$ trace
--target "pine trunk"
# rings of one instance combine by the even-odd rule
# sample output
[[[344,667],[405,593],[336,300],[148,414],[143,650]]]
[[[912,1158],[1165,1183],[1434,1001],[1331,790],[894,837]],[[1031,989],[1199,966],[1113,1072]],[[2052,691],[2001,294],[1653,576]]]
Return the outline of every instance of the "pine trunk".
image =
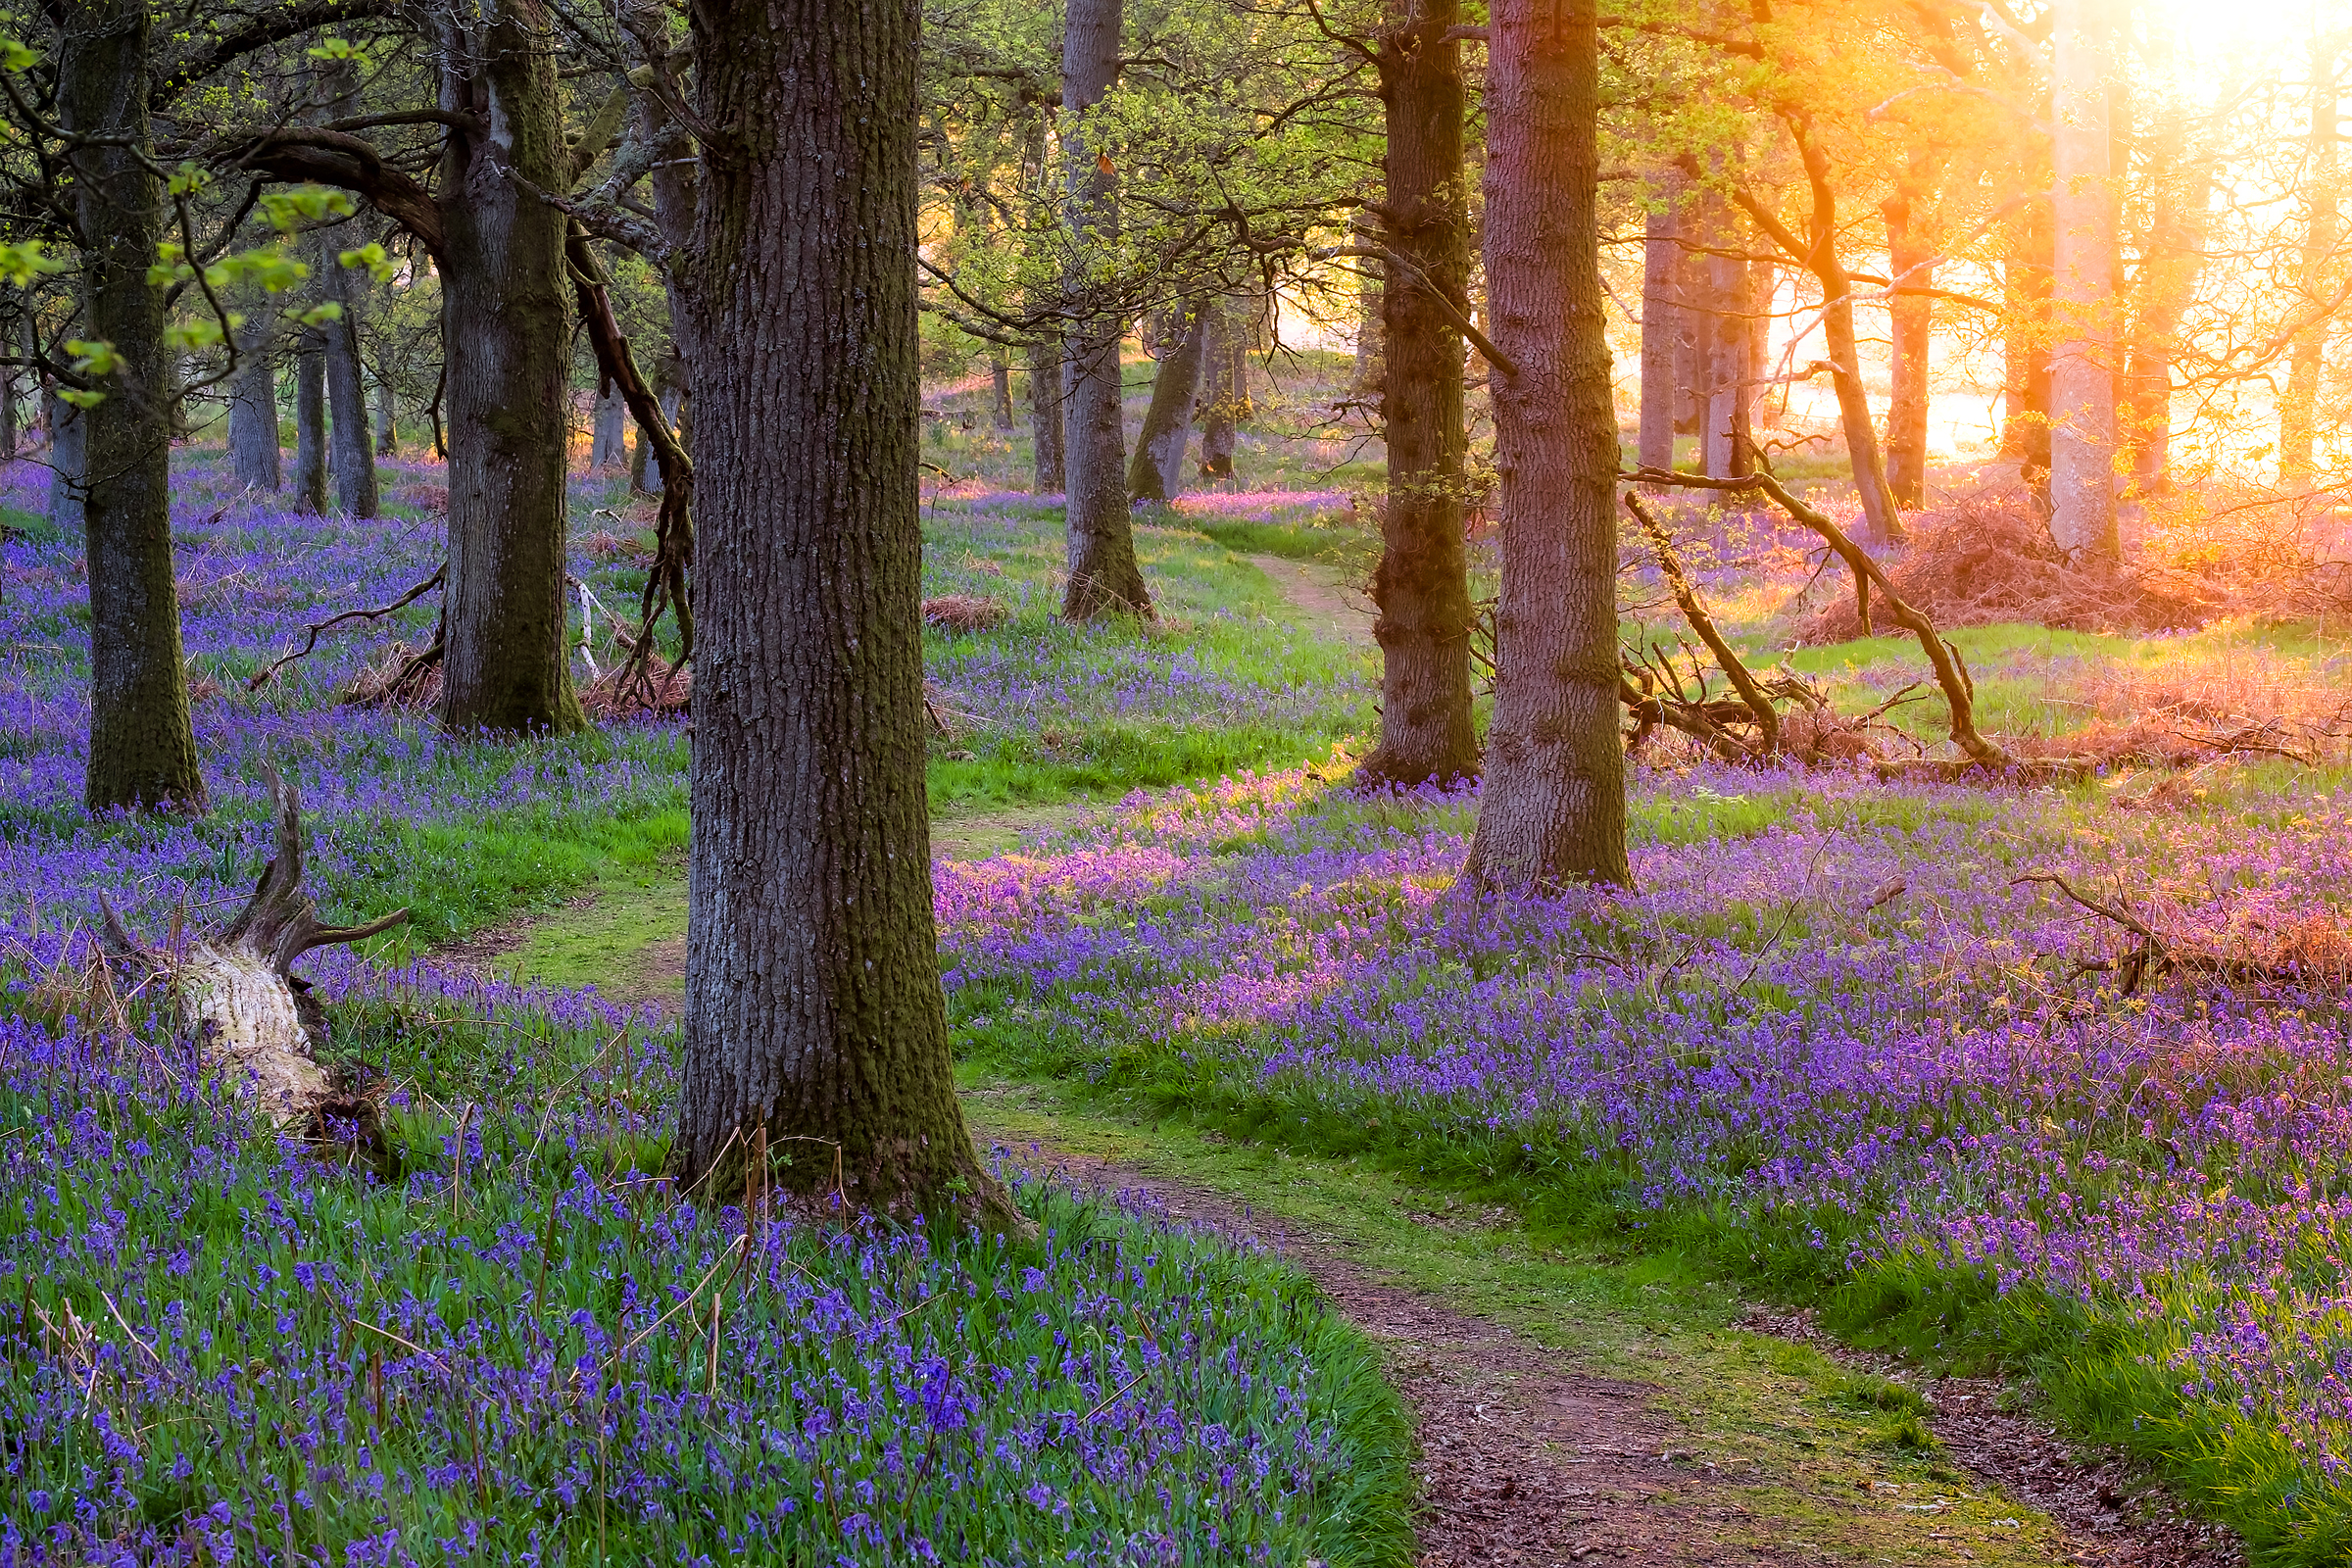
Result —
[[[1136,558],[1128,507],[1120,353],[1124,325],[1115,315],[1099,314],[1077,324],[1069,340],[1069,395],[1065,406],[1064,440],[1067,576],[1062,613],[1075,620],[1110,613],[1152,614],[1152,604]],[[1109,159],[1090,144],[1090,113],[1117,80],[1122,21],[1122,0],[1069,0],[1064,21],[1063,106],[1071,121],[1063,136],[1069,162],[1069,217],[1076,258],[1068,286],[1081,301],[1088,288],[1084,255],[1097,243],[1117,234],[1116,176]]]
[[[205,795],[192,726],[170,527],[172,373],[164,294],[146,281],[163,234],[162,194],[155,176],[148,111],[150,16],[145,0],[81,0],[64,25],[58,72],[58,117],[71,129],[106,139],[76,147],[68,156],[78,230],[98,239],[82,253],[82,320],[88,337],[113,344],[122,368],[103,383],[104,400],[79,414],[77,466],[90,602],[91,717],[84,803],[94,815],[122,808],[202,808]]]
[[[1383,553],[1371,588],[1383,663],[1380,738],[1357,771],[1358,781],[1373,786],[1449,785],[1475,775],[1479,764],[1470,684],[1471,604],[1464,530],[1463,336],[1433,285],[1459,302],[1466,299],[1469,262],[1464,162],[1465,90],[1459,44],[1446,34],[1460,21],[1457,0],[1426,0],[1394,9],[1376,55],[1386,121],[1383,218],[1388,247],[1413,266],[1390,269],[1382,296],[1385,366],[1381,404],[1390,484],[1381,513]]]
[[[1656,197],[1660,205],[1647,216],[1645,230],[1641,357],[1641,395],[1638,457],[1641,466],[1669,471],[1674,467],[1678,348],[1686,326],[1681,299],[1682,245],[1679,180],[1670,180]]]
[[[507,171],[546,191],[568,188],[569,172],[547,0],[491,0],[477,21],[449,16],[442,23],[444,108],[472,114],[483,134],[454,129],[446,139],[438,203],[444,227],[443,330],[449,432],[448,585],[444,594],[441,723],[454,732],[569,731],[585,724],[565,657],[565,494],[569,355],[564,214],[526,193]]]
[[[700,116],[729,133],[730,158],[710,161],[695,238],[681,270],[697,368],[697,497],[701,517],[690,905],[681,1120],[672,1157],[683,1180],[741,1190],[746,1146],[785,1156],[778,1183],[813,1203],[1010,1220],[1003,1194],[976,1159],[956,1097],[933,923],[921,663],[916,288],[916,0],[710,0],[693,10]]]
[[[1034,492],[1041,494],[1058,494],[1065,487],[1064,437],[1064,378],[1060,343],[1049,341],[1033,345],[1028,352],[1029,398],[1033,443]]]
[[[325,430],[325,345],[321,331],[303,327],[296,336],[296,449],[293,510],[300,514],[322,514],[327,511],[328,480]]]
[[[1887,416],[1886,464],[1888,485],[1897,506],[1913,510],[1923,505],[1931,402],[1929,361],[1933,338],[1932,299],[1925,294],[1897,292],[1890,301],[1891,395]],[[1935,250],[1915,220],[1914,193],[1906,188],[1883,205],[1888,242],[1890,271],[1896,290],[1932,287]]]
[[[2114,496],[2117,441],[2113,342],[2117,248],[2117,205],[2108,122],[2108,76],[2113,68],[2115,30],[2106,0],[2059,0],[2053,14],[2053,334],[2050,403],[2051,536],[2071,564],[2099,566],[2120,561],[2121,549]]]
[[[1206,310],[1192,310],[1180,318],[1167,338],[1153,379],[1152,395],[1138,438],[1127,480],[1130,501],[1165,504],[1182,492],[1185,456],[1190,443],[1194,409],[1205,357]]]
[[[1489,30],[1485,254],[1494,339],[1513,367],[1493,367],[1501,570],[1496,619],[1496,694],[1481,814],[1462,877],[1474,891],[1553,889],[1579,880],[1629,885],[1624,757],[1619,736],[1614,493],[1618,450],[1598,257],[1597,46],[1594,0],[1494,0]]]

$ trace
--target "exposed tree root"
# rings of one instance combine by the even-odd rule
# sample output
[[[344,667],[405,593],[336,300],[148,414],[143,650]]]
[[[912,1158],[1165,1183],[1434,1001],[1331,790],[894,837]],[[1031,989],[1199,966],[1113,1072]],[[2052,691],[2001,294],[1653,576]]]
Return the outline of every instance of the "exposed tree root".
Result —
[[[246,907],[221,930],[188,944],[150,949],[133,940],[102,894],[105,940],[114,956],[163,985],[199,1031],[206,1067],[221,1069],[276,1125],[321,1138],[336,1134],[335,1121],[357,1123],[361,1138],[381,1150],[372,1104],[363,1097],[341,1095],[314,1052],[324,1037],[324,1016],[290,965],[304,954],[320,947],[360,942],[407,920],[405,908],[363,926],[330,929],[318,923],[315,902],[302,886],[302,846],[298,797],[292,784],[273,774],[270,782],[276,808],[275,853]]]

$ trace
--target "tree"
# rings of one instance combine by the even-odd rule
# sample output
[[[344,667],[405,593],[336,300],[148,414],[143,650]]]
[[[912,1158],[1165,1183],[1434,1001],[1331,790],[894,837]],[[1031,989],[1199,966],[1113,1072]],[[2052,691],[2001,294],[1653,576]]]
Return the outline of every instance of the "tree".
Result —
[[[58,115],[64,130],[74,226],[82,255],[82,327],[106,390],[81,393],[78,499],[84,527],[91,612],[91,729],[84,801],[93,813],[127,808],[201,809],[206,797],[194,737],[172,562],[169,459],[173,389],[164,295],[147,281],[163,237],[163,191],[154,172],[149,110],[151,19],[146,0],[84,0],[65,10],[57,74]]]
[[[227,437],[228,455],[238,484],[265,492],[275,492],[283,484],[276,386],[274,344],[277,335],[276,309],[266,292],[257,288],[247,306],[248,323],[238,332],[238,363],[231,380]]]
[[[1628,885],[1624,758],[1619,736],[1614,488],[1618,450],[1598,257],[1598,55],[1594,0],[1494,0],[1490,24],[1485,249],[1494,346],[1504,357],[1492,367],[1502,582],[1496,612],[1496,694],[1481,813],[1463,875],[1476,891],[1547,889],[1580,880]]]
[[[1356,773],[1366,785],[1452,784],[1477,773],[1478,755],[1470,689],[1471,602],[1463,520],[1466,493],[1462,330],[1469,270],[1469,226],[1464,155],[1465,95],[1454,0],[1398,3],[1373,50],[1385,115],[1384,188],[1375,214],[1383,249],[1381,415],[1388,455],[1388,492],[1381,511],[1382,556],[1373,579],[1374,634],[1383,654],[1381,737]]]
[[[1207,336],[1207,311],[1195,305],[1173,313],[1161,344],[1161,356],[1126,480],[1130,500],[1165,504],[1181,492],[1196,399],[1202,375]]]
[[[326,435],[326,346],[323,326],[303,326],[295,334],[296,428],[293,510],[303,514],[324,514],[328,506],[328,461]]]
[[[1067,562],[1063,614],[1077,620],[1116,612],[1150,616],[1152,607],[1135,554],[1126,487],[1120,352],[1124,326],[1117,316],[1101,312],[1080,322],[1070,336],[1063,439]],[[1068,220],[1073,232],[1073,268],[1082,268],[1089,249],[1117,234],[1116,168],[1106,152],[1088,143],[1089,112],[1099,106],[1118,76],[1122,0],[1068,0],[1064,20],[1063,105],[1072,122],[1063,138],[1068,167]],[[1069,281],[1073,296],[1088,292],[1082,271]]]
[[[2114,356],[2117,205],[2108,118],[2108,78],[2114,68],[2114,23],[2106,0],[2059,0],[2053,15],[2052,119],[2054,256],[2052,281],[2054,346],[2051,359],[2051,530],[2057,546],[2074,565],[2107,565],[2120,560],[2121,548],[2114,498],[2117,441]]]
[[[2311,72],[2308,169],[2304,183],[2305,226],[2297,280],[2299,291],[2315,304],[2325,296],[2342,236],[2339,211],[2339,122],[2336,40],[2329,34],[2316,33],[2310,43]],[[2316,411],[2326,345],[2332,324],[2329,312],[2309,308],[2291,336],[2286,383],[2279,398],[2279,469],[2281,481],[2291,487],[2310,488],[2317,470],[2314,449],[2317,432]]]
[[[697,378],[697,481],[702,526],[684,1082],[674,1163],[684,1181],[742,1188],[748,1150],[788,1155],[781,1183],[813,1202],[837,1192],[858,1208],[1011,1218],[1003,1194],[976,1159],[956,1099],[933,926],[922,706],[915,234],[915,0],[707,0],[693,9],[694,113],[706,152],[692,245],[673,259]]]
[[[1638,431],[1638,458],[1642,466],[1668,471],[1674,467],[1676,410],[1680,389],[1676,372],[1679,346],[1686,329],[1680,288],[1684,268],[1680,181],[1670,175],[1652,196],[1645,222],[1641,352],[1641,403]]]

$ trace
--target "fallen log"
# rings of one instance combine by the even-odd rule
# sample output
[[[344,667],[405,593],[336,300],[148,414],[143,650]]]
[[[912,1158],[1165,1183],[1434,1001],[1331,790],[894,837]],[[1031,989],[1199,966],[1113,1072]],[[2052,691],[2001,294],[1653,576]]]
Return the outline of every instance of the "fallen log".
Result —
[[[330,1120],[358,1121],[365,1140],[375,1142],[373,1108],[363,1098],[341,1095],[315,1053],[325,1038],[324,1014],[291,966],[302,955],[322,947],[360,942],[406,921],[406,907],[361,927],[331,928],[319,923],[315,901],[304,888],[298,797],[294,785],[273,773],[270,779],[276,811],[275,854],[243,910],[219,931],[181,947],[149,948],[133,940],[105,895],[99,895],[107,945],[113,956],[162,984],[185,1019],[195,1023],[206,1068],[223,1071],[278,1128],[328,1137]]]

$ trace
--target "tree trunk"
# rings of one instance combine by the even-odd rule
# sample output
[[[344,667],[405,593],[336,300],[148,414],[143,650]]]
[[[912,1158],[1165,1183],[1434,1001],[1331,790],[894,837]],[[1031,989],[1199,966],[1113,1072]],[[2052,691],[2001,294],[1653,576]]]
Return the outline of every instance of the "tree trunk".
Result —
[[[1708,413],[1703,445],[1704,472],[1711,477],[1734,477],[1749,467],[1745,409],[1753,372],[1747,357],[1750,337],[1744,314],[1747,302],[1746,263],[1736,255],[1714,254],[1708,258],[1709,361]],[[1721,253],[1738,247],[1737,231],[1726,216],[1710,236]]]
[[[51,522],[63,530],[81,530],[85,527],[83,485],[87,470],[85,456],[87,430],[82,411],[66,402],[51,387],[45,395],[46,418],[50,433],[50,474],[48,512]]]
[[[325,270],[328,298],[342,307],[342,318],[321,327],[324,346],[324,369],[330,419],[328,466],[338,513],[356,519],[374,518],[378,512],[377,477],[356,330],[359,289],[350,270],[339,266],[332,245],[321,246],[320,266]]]
[[[2137,304],[2125,382],[2128,412],[2125,430],[2133,496],[2161,495],[2170,489],[2169,462],[2173,365],[2180,345],[2180,326],[2197,286],[2216,165],[2210,158],[2187,159],[2183,116],[2174,113],[2155,141],[2151,222],[2143,244]]]
[[[2052,538],[2072,564],[2114,564],[2122,556],[2113,490],[2116,473],[2116,409],[2113,350],[2117,242],[2117,202],[2108,122],[2108,77],[2114,67],[2115,28],[2107,0],[2059,0],[2053,14],[2053,235],[2050,489]]]
[[[1390,483],[1381,514],[1383,553],[1371,587],[1383,662],[1380,739],[1355,775],[1366,786],[1450,785],[1476,774],[1479,762],[1470,683],[1472,606],[1468,587],[1464,520],[1463,340],[1443,295],[1458,309],[1467,294],[1469,234],[1464,169],[1465,87],[1458,42],[1446,34],[1460,20],[1457,0],[1394,5],[1376,55],[1386,124],[1382,211],[1387,246],[1412,266],[1390,269],[1382,300],[1386,364],[1381,396]]]
[[[322,514],[327,511],[328,483],[325,421],[325,341],[321,330],[306,327],[298,330],[295,340],[297,436],[293,510],[300,514]]]
[[[915,282],[917,7],[909,0],[714,0],[692,11],[699,116],[729,133],[729,158],[708,160],[697,231],[680,269],[697,369],[697,492],[703,515],[692,785],[693,834],[678,1175],[727,1193],[744,1187],[745,1149],[785,1153],[780,1182],[811,1203],[1013,1222],[1005,1198],[975,1157],[955,1091],[933,924],[921,663],[918,386]]]
[[[0,371],[0,461],[12,462],[18,457],[21,439],[21,419],[19,394],[19,371],[12,368]]]
[[[2316,474],[2317,397],[2322,377],[2325,349],[2333,315],[2326,306],[2332,279],[2329,268],[2340,240],[2337,69],[2332,40],[2315,33],[2311,46],[2312,93],[2304,197],[2307,215],[2295,308],[2304,318],[2290,341],[2287,381],[2279,401],[2279,470],[2281,482],[2291,488],[2308,489]]]
[[[649,442],[641,439],[631,446],[629,462],[629,482],[631,493],[638,495],[656,494],[654,473],[658,471],[652,461]]]
[[[394,390],[389,379],[381,375],[376,379],[374,404],[375,441],[376,452],[379,457],[397,456],[398,447],[398,428]]]
[[[1382,392],[1386,367],[1384,278],[1366,276],[1359,280],[1357,303],[1358,321],[1353,350],[1351,388],[1360,396],[1377,396]]]
[[[1193,414],[1204,361],[1207,310],[1194,309],[1185,313],[1168,336],[1154,375],[1152,395],[1139,435],[1127,481],[1131,501],[1167,503],[1182,491],[1186,452],[1190,442]]]
[[[444,228],[443,330],[449,432],[448,583],[444,608],[441,723],[454,732],[569,731],[585,724],[566,659],[565,561],[569,347],[564,215],[522,190],[508,171],[545,191],[568,188],[569,168],[547,0],[491,0],[478,16],[455,11],[442,17],[442,107],[472,114],[481,131],[452,129],[446,140],[437,200]]]
[[[2045,515],[2048,509],[2050,365],[2051,221],[2048,202],[2034,199],[2013,224],[2009,254],[2003,264],[2004,415],[1999,455],[2020,465],[2023,480],[2035,492]]]
[[[1005,352],[1000,347],[991,358],[992,416],[995,428],[1004,432],[1010,432],[1015,426],[1010,388],[1010,366]]]
[[[1502,574],[1496,615],[1496,694],[1481,814],[1462,877],[1471,890],[1542,890],[1577,881],[1628,884],[1624,756],[1619,738],[1614,488],[1618,451],[1598,258],[1597,47],[1594,0],[1494,0],[1490,26],[1484,236],[1493,337],[1512,365],[1492,367]]]
[[[1134,551],[1126,483],[1120,355],[1123,325],[1115,316],[1098,315],[1077,324],[1069,339],[1070,391],[1065,408],[1064,451],[1067,569],[1063,614],[1075,620],[1121,612],[1150,616],[1152,608]],[[1082,301],[1086,290],[1084,253],[1118,230],[1116,176],[1109,159],[1089,144],[1096,122],[1088,116],[1118,78],[1122,0],[1068,0],[1063,34],[1063,108],[1069,122],[1063,135],[1069,161],[1068,212],[1076,257],[1068,282],[1073,297]]]
[[[1914,510],[1923,505],[1931,402],[1929,371],[1933,337],[1932,299],[1924,294],[1897,292],[1889,302],[1891,353],[1891,397],[1887,415],[1886,463],[1888,485],[1897,506]],[[1909,177],[1883,206],[1888,241],[1890,275],[1896,290],[1932,287],[1935,248],[1920,222],[1917,208],[1926,198],[1920,159],[1913,157]]]
[[[595,402],[589,467],[592,473],[603,473],[617,469],[626,459],[626,403],[618,387],[614,386],[601,395]]]
[[[84,803],[94,815],[122,808],[201,808],[206,798],[193,734],[172,549],[169,466],[171,374],[164,295],[146,281],[163,234],[161,190],[155,177],[148,112],[150,18],[145,0],[84,0],[67,12],[58,70],[58,114],[70,129],[109,139],[68,153],[77,228],[92,240],[82,251],[82,319],[87,337],[113,344],[122,368],[103,383],[104,399],[72,422],[81,431],[78,465],[90,605],[91,724]]]
[[[247,324],[239,334],[239,360],[231,379],[227,439],[233,475],[240,486],[266,493],[275,493],[283,484],[276,389],[275,340],[277,335],[277,311],[274,302],[265,296],[250,303]]]
[[[1772,373],[1771,337],[1778,272],[1773,263],[1759,255],[1748,261],[1742,282],[1746,309],[1747,362],[1756,384],[1748,388],[1739,407],[1740,459],[1734,469],[1736,476],[1745,477],[1757,471],[1760,446],[1757,432],[1758,411],[1764,395],[1764,383]]]
[[[1238,324],[1239,312],[1233,301],[1219,300],[1206,308],[1205,363],[1200,403],[1196,416],[1201,430],[1200,478],[1228,478],[1233,475],[1239,412],[1242,403],[1241,382],[1243,349]],[[1393,444],[1390,462],[1395,463]]]
[[[1033,441],[1034,492],[1041,494],[1059,494],[1065,486],[1064,444],[1064,380],[1060,343],[1049,340],[1033,345],[1028,351],[1029,396]]]
[[[1667,470],[1674,468],[1678,349],[1687,324],[1681,300],[1682,249],[1681,180],[1670,176],[1657,196],[1660,205],[1647,216],[1645,230],[1641,360],[1641,407],[1637,458],[1642,466]]]

